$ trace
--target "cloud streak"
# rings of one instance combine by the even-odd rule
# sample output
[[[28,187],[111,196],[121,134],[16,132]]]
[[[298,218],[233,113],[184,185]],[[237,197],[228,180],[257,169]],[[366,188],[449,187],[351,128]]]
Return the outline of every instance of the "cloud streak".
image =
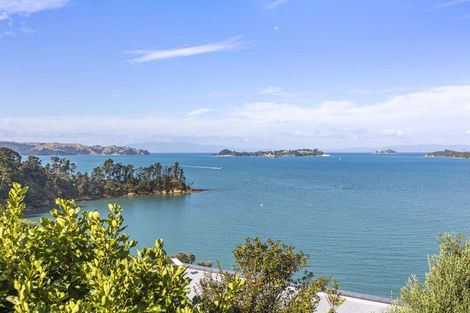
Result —
[[[470,2],[470,0],[448,0],[450,1],[445,1],[441,3],[436,7],[440,9],[442,8],[446,8],[451,7],[458,5],[459,5]]]
[[[262,88],[259,93],[262,95],[277,95],[281,93],[282,92],[282,88],[278,86],[268,86],[263,88]]]
[[[288,0],[271,0],[264,4],[263,9],[266,10],[273,10],[284,4],[288,2]]]
[[[67,4],[70,0],[0,0],[0,21],[3,20],[8,19],[15,15],[20,15],[27,16],[31,14],[46,10],[61,8]]]
[[[235,37],[233,38],[229,38],[223,41],[218,42],[199,45],[195,45],[186,47],[166,49],[162,50],[139,50],[129,51],[125,53],[137,55],[137,57],[127,60],[130,63],[142,63],[162,60],[165,59],[178,58],[204,54],[213,53],[223,51],[231,51],[239,49],[244,45],[239,37]]]
[[[186,116],[191,117],[198,116],[212,111],[212,109],[208,108],[198,108],[200,109],[196,109],[187,113]]]

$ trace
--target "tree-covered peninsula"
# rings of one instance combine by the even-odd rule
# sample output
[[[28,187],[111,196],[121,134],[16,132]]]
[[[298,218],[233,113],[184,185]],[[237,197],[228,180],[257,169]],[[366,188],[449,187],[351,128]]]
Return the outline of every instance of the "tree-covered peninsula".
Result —
[[[328,156],[325,153],[317,149],[308,149],[286,150],[265,151],[247,152],[241,152],[233,151],[225,149],[214,155],[218,156],[245,157],[268,157],[272,158],[283,157],[306,157],[311,156],[309,157],[322,156]]]
[[[52,157],[49,163],[43,165],[38,157],[30,156],[24,160],[17,152],[7,148],[0,148],[0,201],[6,199],[8,191],[14,181],[30,187],[26,202],[29,206],[35,208],[52,204],[57,197],[81,200],[132,195],[175,193],[183,193],[190,192],[191,188],[186,182],[183,169],[176,163],[171,166],[163,166],[159,163],[144,167],[137,168],[133,166],[115,162],[111,159],[106,160],[102,166],[97,167],[90,173],[76,171],[76,165],[66,158]]]
[[[450,150],[446,150],[427,153],[426,153],[425,157],[443,157],[461,159],[466,159],[470,158],[470,152],[462,152]]]

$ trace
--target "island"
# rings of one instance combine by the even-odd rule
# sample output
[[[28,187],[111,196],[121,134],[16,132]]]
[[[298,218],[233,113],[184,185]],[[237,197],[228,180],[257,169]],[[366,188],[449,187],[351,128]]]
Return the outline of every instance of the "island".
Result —
[[[4,142],[0,142],[0,147],[3,147],[11,149],[22,155],[62,155],[60,156],[69,155],[147,155],[151,154],[147,150],[141,149],[137,149],[124,146],[118,146],[114,145],[110,146],[101,146],[99,145],[89,146],[81,144],[71,143],[48,143],[26,142]]]
[[[383,150],[379,150],[375,151],[375,154],[394,154],[397,152],[394,150],[390,149],[387,149]]]
[[[286,150],[265,151],[247,152],[240,152],[228,150],[229,149],[225,149],[215,154],[215,156],[224,157],[266,157],[270,158],[287,157],[310,157],[325,156],[329,156],[329,155],[317,149],[308,149]]]
[[[2,147],[0,151],[0,203],[4,204],[8,196],[8,192],[15,181],[24,186],[28,186],[29,190],[25,200],[29,208],[36,209],[53,204],[55,199],[59,197],[64,199],[87,200],[114,197],[145,195],[169,195],[184,194],[203,190],[193,189],[186,181],[183,170],[177,162],[172,165],[166,166],[157,163],[144,167],[136,167],[131,164],[125,164],[109,159],[102,164],[87,172],[77,171],[77,166],[69,159],[53,156],[47,164],[43,165],[41,160],[36,156],[29,156],[25,158],[13,150]]]
[[[433,152],[427,153],[426,152],[425,157],[442,157],[458,159],[469,159],[470,157],[470,152],[462,152],[450,150],[445,149],[447,150]]]

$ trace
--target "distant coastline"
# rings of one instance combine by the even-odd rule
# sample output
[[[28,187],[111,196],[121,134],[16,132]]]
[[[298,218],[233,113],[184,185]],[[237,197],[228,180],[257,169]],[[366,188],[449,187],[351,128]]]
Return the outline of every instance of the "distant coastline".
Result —
[[[137,149],[124,146],[118,146],[114,145],[110,146],[103,146],[97,145],[91,146],[73,143],[48,143],[26,142],[4,142],[0,142],[0,147],[9,148],[22,155],[40,155],[44,156],[53,155],[58,155],[62,156],[69,155],[150,155],[149,151],[142,149]]]
[[[470,157],[470,152],[462,152],[450,150],[445,149],[447,150],[433,152],[427,153],[426,152],[425,157],[433,158],[434,157],[448,158],[459,159],[469,159]]]
[[[225,149],[213,155],[220,157],[265,157],[269,158],[290,157],[310,157],[325,156],[329,156],[329,155],[317,149],[308,149],[286,150],[265,151],[247,152],[241,152],[233,151]]]
[[[383,150],[379,150],[375,151],[375,154],[396,154],[397,152],[395,150],[391,149],[387,149]]]

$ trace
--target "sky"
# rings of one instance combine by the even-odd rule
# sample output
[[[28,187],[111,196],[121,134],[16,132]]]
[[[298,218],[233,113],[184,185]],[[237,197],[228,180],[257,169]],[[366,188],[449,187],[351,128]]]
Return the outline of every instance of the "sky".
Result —
[[[333,0],[125,1],[60,0],[0,0],[0,140],[55,142],[78,142],[88,144],[119,144],[153,147],[164,144],[177,150],[222,147],[247,150],[297,148],[344,149],[358,147],[382,148],[397,145],[439,144],[458,145],[470,144],[470,0],[362,0],[340,1]]]

